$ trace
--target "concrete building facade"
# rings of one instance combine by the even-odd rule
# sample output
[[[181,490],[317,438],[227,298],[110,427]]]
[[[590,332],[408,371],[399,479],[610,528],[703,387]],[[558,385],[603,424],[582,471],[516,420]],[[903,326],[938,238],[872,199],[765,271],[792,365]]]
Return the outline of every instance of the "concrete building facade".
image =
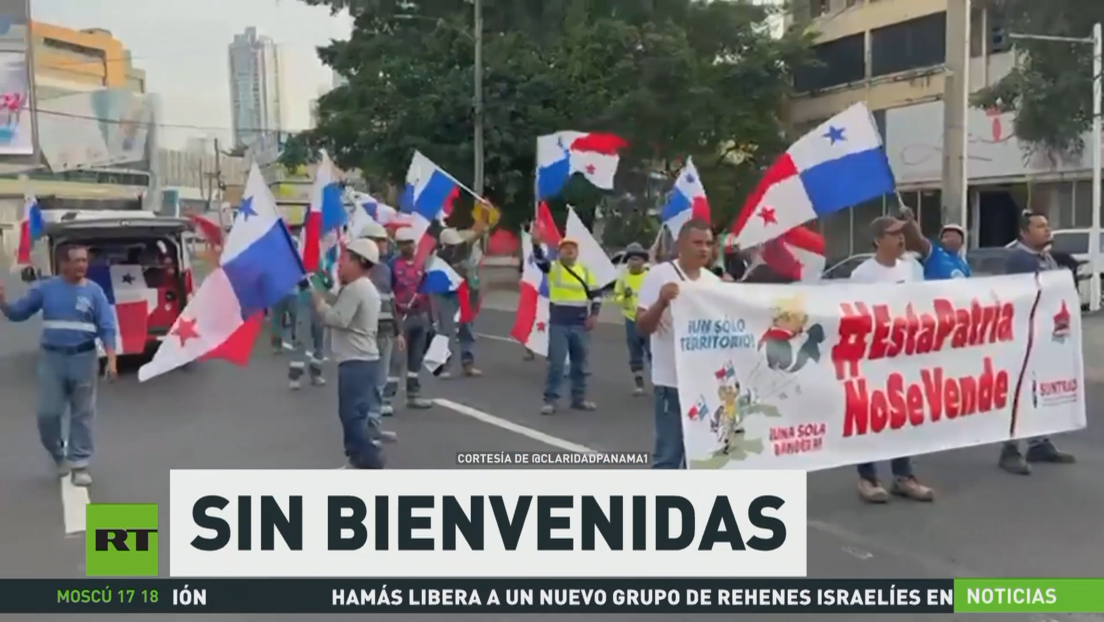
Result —
[[[36,91],[38,98],[48,98],[107,88],[121,88],[137,93],[146,93],[146,73],[132,64],[131,55],[122,42],[115,38],[109,30],[95,28],[80,30],[39,22],[32,22],[30,28]]]
[[[882,134],[898,184],[900,200],[915,209],[926,231],[934,234],[942,224],[941,180],[943,121],[944,66],[947,43],[947,2],[956,0],[796,0],[791,19],[819,33],[814,53],[822,66],[798,73],[794,82],[799,95],[792,100],[787,116],[796,133],[811,129],[860,100],[868,105]],[[969,142],[967,157],[970,204],[964,210],[971,246],[997,246],[1015,237],[1015,219],[1025,207],[1047,212],[1056,228],[1086,226],[1091,220],[1089,197],[1089,155],[1066,157],[1031,152],[1030,145],[1020,145],[1013,135],[1014,115],[971,108],[967,115]],[[1016,58],[1000,13],[975,2],[971,11],[969,81],[971,92],[998,81],[1012,69]],[[834,257],[870,249],[865,226],[874,216],[897,209],[898,196],[888,196],[848,210],[820,222]]]
[[[276,45],[269,37],[259,34],[256,28],[250,27],[242,34],[236,35],[228,48],[233,135],[235,146],[249,146],[263,139],[270,133],[279,133],[283,128],[281,72],[279,51]]]

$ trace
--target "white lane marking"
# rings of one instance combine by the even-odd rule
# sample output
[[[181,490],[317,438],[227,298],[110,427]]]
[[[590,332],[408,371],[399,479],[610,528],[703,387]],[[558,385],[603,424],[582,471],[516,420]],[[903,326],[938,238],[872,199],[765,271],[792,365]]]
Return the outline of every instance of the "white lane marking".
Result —
[[[515,340],[509,337],[505,337],[497,335],[488,334],[480,333],[475,333],[476,337],[481,338],[510,343],[514,343],[522,345]]]
[[[88,487],[73,486],[70,476],[60,478],[60,486],[65,532],[68,535],[80,533],[86,531],[86,507],[90,502]]]
[[[559,438],[545,433],[498,417],[482,411],[447,399],[438,398],[433,401],[439,405],[463,415],[500,428],[562,450],[578,453],[601,453],[594,449]]]

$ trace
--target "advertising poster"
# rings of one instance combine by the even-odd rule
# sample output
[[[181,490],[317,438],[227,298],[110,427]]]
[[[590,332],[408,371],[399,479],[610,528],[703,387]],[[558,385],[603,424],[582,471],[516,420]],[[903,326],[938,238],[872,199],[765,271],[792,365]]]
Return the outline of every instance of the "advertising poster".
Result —
[[[21,13],[11,13],[7,2],[0,4],[0,155],[34,155],[34,118],[31,98],[30,79],[28,64],[28,30],[25,3],[20,3]]]

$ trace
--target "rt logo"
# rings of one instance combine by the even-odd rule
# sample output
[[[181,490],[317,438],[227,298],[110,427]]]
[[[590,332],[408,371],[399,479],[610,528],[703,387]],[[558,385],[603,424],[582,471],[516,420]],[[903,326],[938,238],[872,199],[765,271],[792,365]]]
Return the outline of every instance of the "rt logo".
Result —
[[[158,506],[154,504],[91,504],[86,507],[86,576],[109,577],[158,576]]]

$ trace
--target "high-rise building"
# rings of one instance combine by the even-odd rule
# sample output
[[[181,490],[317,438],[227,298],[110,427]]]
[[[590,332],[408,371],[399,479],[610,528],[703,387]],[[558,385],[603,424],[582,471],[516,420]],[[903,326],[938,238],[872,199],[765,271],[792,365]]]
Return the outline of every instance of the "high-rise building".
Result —
[[[278,133],[283,127],[280,60],[276,44],[267,36],[259,35],[255,27],[250,27],[242,34],[235,36],[228,49],[229,59],[233,138],[237,146],[248,146],[263,138],[269,133]]]

